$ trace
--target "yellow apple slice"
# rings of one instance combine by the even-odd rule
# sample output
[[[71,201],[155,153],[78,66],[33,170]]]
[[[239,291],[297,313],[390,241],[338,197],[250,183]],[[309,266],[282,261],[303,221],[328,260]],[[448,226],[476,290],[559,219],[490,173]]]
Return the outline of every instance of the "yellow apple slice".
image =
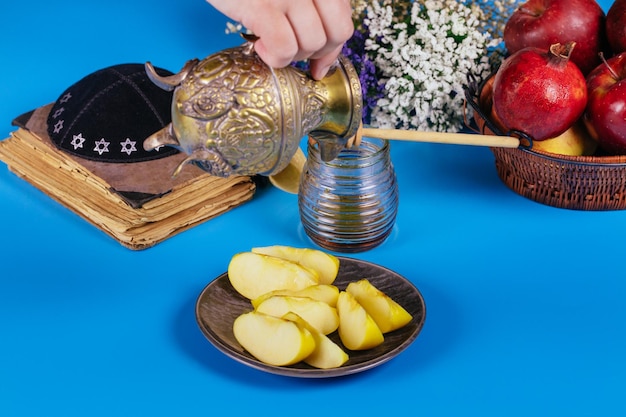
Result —
[[[316,285],[313,285],[297,291],[289,290],[278,290],[269,292],[250,301],[255,309],[261,302],[270,297],[275,295],[279,295],[297,297],[306,297],[327,303],[332,307],[336,306],[339,290],[336,286],[329,284],[320,284]]]
[[[298,248],[280,245],[272,245],[274,246],[259,247],[251,248],[252,252],[276,257],[288,260],[314,270],[318,273],[319,281],[320,284],[332,284],[336,278],[338,273],[340,261],[337,257],[320,250],[309,248]]]
[[[339,317],[336,308],[332,307],[324,302],[305,297],[276,296],[272,296],[263,301],[256,307],[256,311],[277,317],[281,317],[290,312],[297,314],[325,335],[329,334],[337,330],[339,323]]]
[[[241,252],[232,257],[228,267],[228,273],[229,281],[236,291],[246,298],[252,300],[266,293],[277,290],[300,290],[319,283],[316,272],[297,264],[283,259],[250,252]]]
[[[381,331],[373,319],[351,294],[345,291],[341,291],[338,298],[337,305],[337,309],[339,316],[339,322],[338,333],[343,344],[347,349],[354,350],[366,350],[377,346],[383,343],[384,337]]]
[[[389,296],[377,288],[368,279],[363,279],[349,283],[346,289],[367,312],[374,320],[383,334],[395,330],[404,326],[412,320],[412,315]]]
[[[313,336],[316,345],[314,350],[310,355],[303,359],[304,362],[316,368],[325,369],[338,368],[348,361],[349,357],[347,353],[327,336],[320,332],[314,327],[301,317],[294,313],[290,312],[283,316],[283,318],[294,322],[310,331]]]
[[[252,311],[241,315],[236,318],[233,325],[233,332],[236,339],[245,350],[260,361],[274,366],[287,366],[301,361],[312,353],[315,348],[315,339],[309,330],[299,326],[294,322]]]

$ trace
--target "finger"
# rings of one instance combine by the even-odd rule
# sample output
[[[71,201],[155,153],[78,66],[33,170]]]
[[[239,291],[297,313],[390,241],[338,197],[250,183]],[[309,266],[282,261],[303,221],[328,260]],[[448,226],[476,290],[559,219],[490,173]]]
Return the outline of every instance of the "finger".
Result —
[[[241,23],[260,38],[255,43],[255,50],[261,59],[269,66],[275,68],[281,68],[286,66],[293,62],[299,49],[298,39],[287,16],[282,12],[274,10],[259,11],[259,15],[249,20],[248,24],[244,21]]]
[[[318,80],[324,77],[327,73],[331,65],[335,62],[337,57],[340,53],[344,43],[354,34],[354,25],[352,21],[352,8],[349,0],[315,0],[316,6],[323,23],[327,41],[325,46],[310,56],[311,60],[311,74],[313,78]]]
[[[311,58],[317,58],[326,55],[331,51],[336,50],[337,46],[341,45],[347,41],[352,35],[354,31],[354,25],[352,19],[352,9],[350,0],[314,0],[315,6],[323,25],[326,37],[326,46],[318,51],[317,54],[313,54]]]
[[[310,64],[310,72],[312,77],[316,80],[320,80],[326,76],[330,68],[337,60],[337,58],[341,51],[343,44],[336,48],[336,49],[321,57],[316,59],[311,59]]]
[[[313,3],[307,2],[303,4],[295,4],[287,11],[287,17],[296,36],[298,44],[298,52],[294,60],[303,60],[309,58],[312,54],[316,53],[326,45],[327,41],[325,34],[325,28],[319,15]]]
[[[254,49],[261,59],[269,66],[273,68],[282,68],[288,65],[294,61],[298,50],[298,43],[295,35],[291,28],[288,24],[289,30],[280,31],[273,29],[271,31],[257,30],[252,32],[260,38],[254,44]]]
[[[290,65],[298,51],[298,40],[290,22],[286,16],[285,11],[278,7],[255,7],[250,3],[244,8],[238,2],[230,0],[211,0],[212,5],[218,10],[230,18],[238,22],[260,38],[255,43],[255,50],[261,59],[269,66],[275,68],[281,68]]]

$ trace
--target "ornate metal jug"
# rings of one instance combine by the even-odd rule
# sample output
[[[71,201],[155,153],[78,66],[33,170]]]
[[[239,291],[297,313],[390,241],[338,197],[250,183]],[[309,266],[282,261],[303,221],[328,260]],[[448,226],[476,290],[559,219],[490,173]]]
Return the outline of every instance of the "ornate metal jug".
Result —
[[[172,104],[172,121],[168,126],[144,140],[144,148],[149,150],[162,146],[172,146],[189,155],[174,174],[180,171],[185,164],[192,163],[213,175],[224,177],[235,175],[272,175],[284,169],[295,154],[303,137],[309,135],[318,142],[323,160],[333,160],[356,133],[362,118],[362,99],[360,82],[355,69],[348,59],[342,56],[324,79],[316,82],[305,72],[294,67],[272,69],[263,62],[254,51],[254,37],[241,46],[221,51],[202,60],[195,59],[188,62],[178,74],[166,77],[158,76],[150,62],[146,63],[146,70],[151,80],[161,88],[174,92]]]

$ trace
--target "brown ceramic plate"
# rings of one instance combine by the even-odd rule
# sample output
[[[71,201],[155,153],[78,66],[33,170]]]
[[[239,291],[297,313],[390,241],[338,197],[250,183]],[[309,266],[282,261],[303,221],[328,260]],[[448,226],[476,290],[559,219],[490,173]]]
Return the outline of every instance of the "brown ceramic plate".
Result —
[[[227,273],[222,274],[206,286],[197,299],[196,308],[196,319],[201,330],[208,340],[219,350],[233,359],[258,370],[281,375],[306,378],[324,378],[352,374],[373,368],[393,358],[403,351],[415,340],[422,328],[425,320],[425,304],[421,293],[410,281],[389,269],[364,261],[339,256],[340,262],[339,272],[334,284],[343,290],[349,282],[364,278],[368,278],[372,284],[387,294],[406,309],[413,317],[412,321],[402,328],[386,334],[383,344],[373,349],[362,351],[354,351],[346,350],[350,359],[341,367],[327,370],[317,369],[302,362],[291,366],[282,367],[265,364],[255,358],[242,348],[233,335],[232,327],[235,319],[242,313],[252,310],[251,302],[235,291],[229,281]],[[336,332],[328,336],[343,347]]]

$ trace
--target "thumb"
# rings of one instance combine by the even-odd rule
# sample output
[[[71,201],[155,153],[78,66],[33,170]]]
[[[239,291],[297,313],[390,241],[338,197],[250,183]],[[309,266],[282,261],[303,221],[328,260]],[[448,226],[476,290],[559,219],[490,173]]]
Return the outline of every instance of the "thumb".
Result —
[[[311,59],[310,67],[311,75],[315,80],[320,80],[326,76],[330,68],[336,61],[342,49],[343,45],[339,45],[336,49],[329,53],[321,57],[315,59]]]

